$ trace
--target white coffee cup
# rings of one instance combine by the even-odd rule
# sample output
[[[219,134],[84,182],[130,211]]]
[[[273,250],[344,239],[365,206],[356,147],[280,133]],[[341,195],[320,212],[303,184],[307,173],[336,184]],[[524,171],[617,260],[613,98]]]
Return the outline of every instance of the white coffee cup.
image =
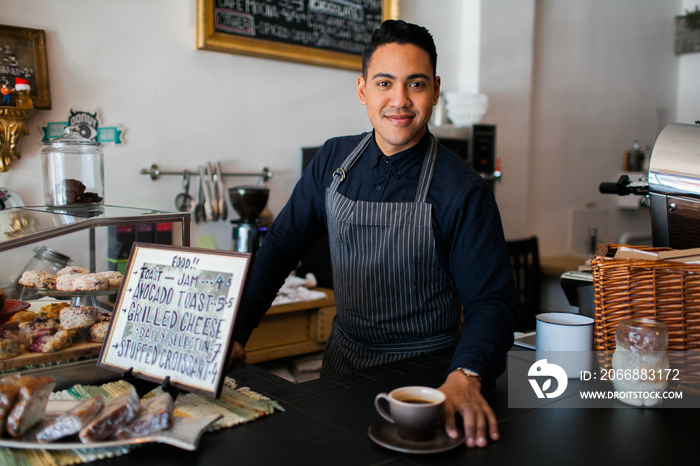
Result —
[[[435,438],[437,427],[442,421],[443,408],[446,396],[440,391],[434,388],[419,386],[406,386],[395,389],[388,393],[379,393],[375,398],[375,406],[379,414],[389,422],[396,425],[400,436],[406,440],[417,441],[426,441]],[[382,404],[388,404],[388,411]]]
[[[561,312],[540,313],[536,317],[536,360],[547,359],[549,363],[557,364],[565,370],[568,378],[579,378],[582,371],[591,371],[593,363],[593,337],[594,319],[580,314]]]

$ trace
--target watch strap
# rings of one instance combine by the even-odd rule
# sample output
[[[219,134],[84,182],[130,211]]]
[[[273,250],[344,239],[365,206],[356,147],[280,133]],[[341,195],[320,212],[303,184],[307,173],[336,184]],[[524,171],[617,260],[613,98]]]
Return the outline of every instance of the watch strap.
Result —
[[[454,371],[458,371],[465,375],[467,377],[475,378],[479,380],[480,383],[482,380],[481,376],[477,373],[471,370],[465,368],[459,367],[454,370]]]

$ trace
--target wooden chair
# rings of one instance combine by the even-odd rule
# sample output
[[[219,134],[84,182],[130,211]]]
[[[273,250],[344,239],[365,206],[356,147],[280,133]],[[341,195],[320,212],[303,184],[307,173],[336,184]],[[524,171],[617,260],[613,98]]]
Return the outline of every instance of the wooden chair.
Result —
[[[536,326],[535,315],[540,312],[542,279],[539,258],[538,240],[536,236],[524,239],[506,241],[511,260],[514,274],[515,285],[520,306],[520,311],[515,330],[523,332],[534,330]]]

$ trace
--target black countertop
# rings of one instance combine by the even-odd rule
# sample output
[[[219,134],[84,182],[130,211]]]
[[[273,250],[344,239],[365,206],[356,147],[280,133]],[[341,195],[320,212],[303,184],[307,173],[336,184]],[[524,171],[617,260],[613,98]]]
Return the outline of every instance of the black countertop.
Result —
[[[188,465],[354,465],[443,465],[613,464],[618,465],[689,462],[695,459],[694,443],[698,437],[697,416],[700,412],[692,408],[674,408],[674,403],[665,401],[662,408],[629,408],[617,401],[611,401],[603,408],[583,408],[575,395],[546,401],[536,408],[508,408],[508,373],[498,379],[496,387],[486,395],[498,418],[501,440],[480,448],[469,449],[462,445],[453,450],[441,453],[416,455],[391,451],[375,444],[368,436],[368,427],[380,418],[373,407],[376,393],[405,385],[440,386],[449,363],[449,355],[418,357],[353,373],[294,384],[251,365],[237,365],[229,373],[238,383],[280,401],[285,409],[250,423],[202,435],[198,451],[188,452],[164,445],[152,444],[136,448],[130,454],[101,461],[99,465]],[[510,352],[509,365],[531,365],[535,352]]]

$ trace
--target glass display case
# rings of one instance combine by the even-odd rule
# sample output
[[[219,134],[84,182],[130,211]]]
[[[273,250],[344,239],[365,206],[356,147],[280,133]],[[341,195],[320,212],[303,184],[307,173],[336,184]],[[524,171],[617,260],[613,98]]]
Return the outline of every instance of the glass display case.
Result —
[[[29,245],[38,245],[48,240],[67,240],[72,255],[77,252],[87,256],[86,261],[93,272],[103,270],[97,262],[106,259],[108,247],[106,230],[110,227],[120,227],[125,225],[168,224],[173,226],[172,244],[190,246],[190,214],[186,212],[169,212],[150,209],[103,205],[81,208],[60,209],[41,206],[16,207],[0,210],[0,269],[11,267],[6,259]],[[10,359],[0,359],[0,374],[20,370],[24,374],[37,373],[47,373],[57,379],[58,387],[79,381],[83,384],[109,376],[95,364],[101,345],[82,342],[67,349],[47,354],[25,352]],[[15,333],[15,328],[4,328]]]
[[[89,208],[65,209],[50,208],[45,206],[25,207],[16,207],[0,211],[0,252],[29,244],[83,230],[90,230],[91,269],[94,270],[95,250],[94,229],[100,227],[157,223],[180,223],[182,230],[182,246],[189,246],[190,234],[190,214],[186,212],[168,212],[149,209],[105,205]]]

